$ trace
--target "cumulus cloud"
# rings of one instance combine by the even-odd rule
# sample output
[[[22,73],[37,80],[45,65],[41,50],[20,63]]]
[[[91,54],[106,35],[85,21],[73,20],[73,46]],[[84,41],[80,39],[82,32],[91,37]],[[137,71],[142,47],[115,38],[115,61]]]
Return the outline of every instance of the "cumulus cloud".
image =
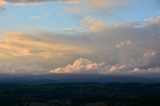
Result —
[[[73,64],[68,65],[63,68],[57,68],[50,71],[52,73],[97,73],[100,68],[102,68],[103,64],[104,63],[94,63],[91,61],[87,59],[81,58],[76,60],[75,60]]]
[[[54,73],[79,73],[96,74],[132,74],[134,75],[139,73],[142,74],[159,73],[160,75],[160,51],[151,51],[144,53],[144,55],[136,61],[140,61],[139,62],[135,64],[129,63],[121,64],[121,63],[110,65],[108,65],[104,62],[95,63],[90,60],[82,58],[75,60],[72,65],[71,63],[63,68],[59,68],[53,69],[49,72]]]

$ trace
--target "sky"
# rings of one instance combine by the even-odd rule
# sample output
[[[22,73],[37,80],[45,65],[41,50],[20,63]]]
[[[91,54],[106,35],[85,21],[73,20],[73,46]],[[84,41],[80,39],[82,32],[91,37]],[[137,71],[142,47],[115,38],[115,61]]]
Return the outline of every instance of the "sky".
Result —
[[[0,73],[21,74],[39,74],[70,73],[99,74],[116,74],[143,75],[160,74],[160,4],[160,0],[0,0]]]

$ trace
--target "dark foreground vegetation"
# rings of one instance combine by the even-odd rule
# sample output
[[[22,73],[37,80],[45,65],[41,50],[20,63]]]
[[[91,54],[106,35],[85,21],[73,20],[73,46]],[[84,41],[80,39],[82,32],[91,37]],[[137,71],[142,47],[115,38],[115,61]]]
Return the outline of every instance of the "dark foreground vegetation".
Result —
[[[58,84],[45,84],[33,85],[11,84],[0,84],[0,106],[160,106],[160,84],[152,84],[132,83],[62,83]]]

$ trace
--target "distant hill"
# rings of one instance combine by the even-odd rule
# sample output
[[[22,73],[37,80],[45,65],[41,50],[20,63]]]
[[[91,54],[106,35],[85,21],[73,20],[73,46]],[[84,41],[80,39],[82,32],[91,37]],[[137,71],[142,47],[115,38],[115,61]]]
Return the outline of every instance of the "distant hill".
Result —
[[[50,74],[38,75],[20,74],[0,74],[0,83],[9,83],[26,84],[40,84],[57,83],[76,82],[76,83],[81,82],[123,82],[121,83],[129,82],[146,83],[158,83],[160,82],[160,78],[159,75],[145,76],[141,76],[121,75],[107,75],[85,74]]]

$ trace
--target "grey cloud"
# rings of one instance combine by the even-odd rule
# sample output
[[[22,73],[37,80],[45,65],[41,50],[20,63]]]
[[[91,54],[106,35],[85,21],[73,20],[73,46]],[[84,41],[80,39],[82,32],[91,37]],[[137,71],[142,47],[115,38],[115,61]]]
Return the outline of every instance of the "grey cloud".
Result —
[[[104,63],[104,65],[95,71],[95,69],[93,72],[101,74],[103,73],[110,74],[122,73],[131,74],[136,74],[140,71],[143,75],[146,71],[146,73],[156,72],[154,73],[160,73],[160,43],[159,45],[160,39],[160,30],[159,32],[160,24],[158,23],[151,23],[149,24],[123,24],[115,26],[112,26],[112,28],[106,28],[102,31],[97,33],[89,33],[84,36],[81,36],[79,40],[78,38],[79,36],[74,37],[69,39],[71,43],[83,46],[90,48],[91,54],[87,55],[84,55],[83,59],[84,58],[91,60],[94,64],[94,62],[98,64],[100,63]],[[65,72],[66,67],[62,68],[61,72]],[[85,68],[82,72],[82,73],[87,71],[88,72]],[[74,59],[76,60],[76,58],[75,58],[71,61],[74,62]],[[117,49],[117,44],[119,44],[118,48]]]
[[[3,63],[11,65],[11,61],[18,66],[18,65],[25,64],[28,70],[23,69],[23,72],[30,73],[28,64],[37,64],[34,73],[37,69],[42,71],[37,71],[37,73],[49,73],[51,69],[53,73],[57,68],[61,69],[61,72],[66,72],[64,68],[71,68],[74,73],[77,69],[80,74],[80,72],[91,73],[87,70],[87,66],[94,67],[90,72],[104,74],[103,73],[111,74],[120,73],[131,73],[129,74],[136,73],[142,71],[142,73],[149,73],[155,69],[156,73],[160,72],[160,43],[159,45],[160,39],[160,23],[149,23],[141,25],[135,24],[126,24],[114,25],[109,28],[108,27],[103,30],[99,32],[93,33],[89,32],[85,33],[74,33],[73,35],[46,33],[26,34],[28,33],[22,35],[27,37],[27,39],[19,35],[17,39],[12,39],[12,35],[9,40],[16,41],[20,36],[21,40],[25,39],[31,42],[34,46],[34,48],[27,43],[23,42],[25,44],[32,54],[37,54],[29,56],[25,54],[27,52],[22,53],[26,55],[20,56],[15,58],[15,56],[10,56],[12,57],[6,59],[4,58],[0,60],[0,63]],[[61,53],[61,50],[52,50],[51,55],[49,50],[55,46],[47,48],[43,43],[53,45],[58,44],[67,45],[68,50],[64,49]],[[79,58],[87,59],[86,63],[78,65],[79,69],[72,64]],[[16,43],[11,44],[13,45],[7,45],[10,47],[17,47]],[[50,58],[44,58],[45,54],[50,55]],[[70,45],[74,45],[75,49],[70,49]],[[7,67],[3,65],[0,69],[3,70]],[[11,69],[20,70],[15,67],[13,65]],[[4,50],[1,50],[0,55],[3,55]],[[43,42],[41,47],[39,46],[39,42]],[[4,48],[4,43],[0,43],[1,44]],[[21,49],[25,46],[22,44]],[[117,44],[121,45],[117,48]],[[57,52],[59,54],[52,55]],[[19,44],[22,42],[18,40]],[[6,50],[5,55],[8,53]],[[40,57],[37,56],[39,53]],[[75,48],[80,48],[79,50]],[[99,64],[103,63],[103,65]],[[76,70],[73,69],[76,68]],[[89,65],[88,63],[89,60]]]

